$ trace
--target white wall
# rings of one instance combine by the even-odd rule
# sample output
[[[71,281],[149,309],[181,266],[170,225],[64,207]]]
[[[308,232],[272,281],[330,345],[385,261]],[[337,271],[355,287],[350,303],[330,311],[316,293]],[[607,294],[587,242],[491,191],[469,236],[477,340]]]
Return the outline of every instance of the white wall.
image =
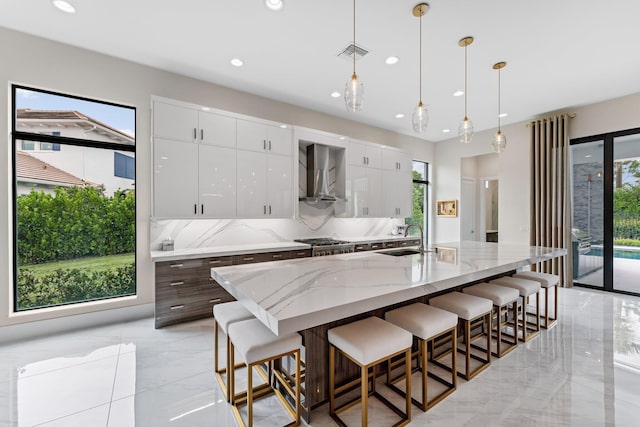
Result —
[[[0,27],[0,56],[3,60],[0,72],[0,101],[0,129],[6,130],[5,148],[0,150],[0,198],[4,207],[0,212],[0,326],[107,309],[145,304],[153,301],[153,265],[149,255],[150,203],[151,190],[150,97],[156,95],[267,119],[345,135],[360,139],[402,148],[411,151],[415,159],[432,162],[434,156],[433,145],[425,141],[230,89],[54,42],[6,29]],[[137,198],[137,297],[116,301],[102,301],[11,315],[12,292],[12,212],[10,136],[10,83],[14,83],[133,106],[137,108],[136,194]]]
[[[498,165],[499,191],[499,237],[501,242],[529,243],[530,205],[530,129],[526,126],[528,122],[522,122],[502,127],[508,143],[506,151],[499,155]],[[575,113],[576,117],[570,121],[569,139],[640,127],[640,93],[590,105],[574,108],[567,107],[562,112]],[[463,144],[454,139],[435,143],[434,178],[434,199],[460,199],[461,158],[491,153],[491,142],[495,129],[476,133],[471,144]],[[433,217],[433,242],[440,243],[459,240],[460,232],[460,218],[439,218]],[[553,113],[543,113],[541,117],[549,116]]]

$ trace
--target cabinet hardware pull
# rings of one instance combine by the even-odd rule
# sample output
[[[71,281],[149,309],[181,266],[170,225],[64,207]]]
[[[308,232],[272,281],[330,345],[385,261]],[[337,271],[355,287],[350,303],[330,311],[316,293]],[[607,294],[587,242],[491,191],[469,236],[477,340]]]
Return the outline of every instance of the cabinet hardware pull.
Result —
[[[280,254],[274,254],[273,253],[272,258],[280,258],[283,256]]]
[[[366,157],[363,156],[363,164],[367,165],[366,164]]]
[[[170,286],[177,286],[182,285],[185,283],[182,281],[178,281],[180,282],[172,282],[171,281]]]
[[[213,299],[208,302],[210,303],[218,303],[222,301],[222,299],[220,298],[215,298],[217,299]]]
[[[172,306],[171,305],[170,310],[175,310],[184,308],[184,305],[174,305],[176,306]]]
[[[370,158],[366,157],[366,164],[369,165],[369,159]]]
[[[201,140],[204,140],[204,131],[202,128],[200,132],[201,136]]]
[[[194,204],[194,215],[197,214],[197,204]]]
[[[270,152],[272,148],[271,141],[270,139],[268,143],[269,143],[269,150]]]
[[[296,253],[296,256],[304,256],[307,254],[304,252],[300,252]]]
[[[372,245],[371,247],[372,249],[376,249],[379,248],[379,245]]]
[[[263,149],[266,150],[266,140],[263,140]]]
[[[221,260],[210,260],[209,263],[211,264],[215,264],[220,263],[223,261]]]
[[[243,261],[250,261],[254,260],[254,257],[245,257],[244,256]]]
[[[193,130],[193,139],[197,139],[197,130],[195,127]]]
[[[270,204],[268,210],[269,215],[273,214],[272,213],[272,208]]]
[[[204,214],[204,206],[205,205],[201,204],[201,214]]]
[[[172,264],[171,263],[170,268],[181,268],[185,265],[181,263],[182,264]]]
[[[266,205],[263,205],[263,214],[267,215],[266,214]]]

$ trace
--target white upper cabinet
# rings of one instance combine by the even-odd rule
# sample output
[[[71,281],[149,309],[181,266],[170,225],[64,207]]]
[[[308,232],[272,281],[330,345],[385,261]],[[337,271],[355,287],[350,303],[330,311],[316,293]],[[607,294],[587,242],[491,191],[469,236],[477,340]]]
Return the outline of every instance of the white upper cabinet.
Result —
[[[155,138],[153,150],[154,162],[154,216],[165,218],[189,218],[196,217],[199,213],[198,190],[198,144]]]
[[[407,171],[394,171],[382,170],[382,201],[381,205],[382,211],[382,216],[387,217],[391,217],[404,218],[412,216],[412,174]]]
[[[180,141],[188,141],[195,142],[199,138],[198,133],[198,110],[170,104],[162,102],[156,101],[153,104],[153,131],[154,137],[169,139]]]
[[[237,120],[237,148],[242,150],[266,152],[273,154],[292,156],[292,134],[291,129],[244,120]]]
[[[267,156],[263,153],[249,151],[237,150],[237,190],[236,213],[238,218],[262,218],[267,217],[268,210],[267,191]]]
[[[384,217],[381,203],[382,187],[382,183],[381,170],[360,166],[351,165],[347,179],[347,195],[350,205],[348,216],[353,217]]]
[[[155,101],[153,115],[154,119],[154,137],[158,137],[180,141],[196,142],[232,148],[236,148],[236,118],[229,117],[192,108]]]
[[[289,218],[293,216],[293,202],[294,198],[293,185],[293,172],[292,157],[288,156],[269,155],[267,159],[267,180],[268,188],[267,192],[268,212],[268,217],[279,218]]]
[[[206,144],[230,148],[236,148],[236,119],[231,117],[201,111],[198,112],[199,134],[198,133],[199,142]]]
[[[412,158],[411,154],[407,152],[389,148],[383,148],[382,151],[382,169],[389,170],[399,171],[404,172],[412,172]]]
[[[206,218],[234,218],[236,214],[236,149],[213,146],[202,144],[199,148],[199,164],[198,168],[199,174],[198,184],[199,192],[199,214]]]
[[[380,169],[382,165],[382,149],[380,145],[351,140],[348,146],[348,164]]]

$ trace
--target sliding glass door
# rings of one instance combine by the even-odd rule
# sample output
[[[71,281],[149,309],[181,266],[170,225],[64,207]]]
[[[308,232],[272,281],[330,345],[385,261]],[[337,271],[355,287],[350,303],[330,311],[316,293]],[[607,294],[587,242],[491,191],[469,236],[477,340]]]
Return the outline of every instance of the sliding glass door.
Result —
[[[640,294],[640,128],[573,140],[571,142],[572,173],[573,251],[574,260],[573,265],[574,284],[627,293]]]

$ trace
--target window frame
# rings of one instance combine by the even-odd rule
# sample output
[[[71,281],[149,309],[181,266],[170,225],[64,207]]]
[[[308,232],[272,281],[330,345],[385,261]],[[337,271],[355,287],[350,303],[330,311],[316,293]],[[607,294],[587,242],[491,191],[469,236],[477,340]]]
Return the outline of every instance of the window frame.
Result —
[[[40,143],[52,143],[52,151],[60,151],[61,145],[69,145],[110,150],[114,152],[118,151],[131,152],[134,156],[134,181],[136,174],[137,162],[135,161],[136,153],[136,132],[133,137],[134,144],[130,145],[76,138],[65,137],[60,135],[38,133],[18,131],[17,126],[17,93],[19,89],[108,105],[132,110],[134,123],[137,123],[137,108],[133,106],[59,92],[17,84],[10,84],[11,132],[12,204],[12,249],[12,270],[13,274],[11,286],[12,292],[12,313],[14,314],[44,310],[56,307],[70,306],[95,301],[101,301],[138,296],[138,287],[137,280],[134,281],[134,294],[120,295],[81,301],[75,301],[41,307],[18,309],[18,233],[17,198],[18,194],[17,181],[17,162],[16,155],[18,142],[27,141],[34,142],[34,152],[36,147],[40,147]],[[137,277],[138,262],[137,255],[137,223],[134,221],[134,277]],[[136,191],[134,199],[134,218],[137,216],[138,195]]]
[[[412,159],[412,195],[413,193],[413,186],[416,184],[425,185],[424,197],[424,201],[423,212],[424,223],[420,224],[424,231],[424,244],[427,245],[429,241],[429,223],[430,215],[428,203],[429,203],[429,191],[431,183],[428,178],[430,166],[429,162],[418,160]],[[413,167],[415,163],[419,163],[423,164],[425,168],[424,173],[425,176],[424,179],[415,179],[413,176]]]

